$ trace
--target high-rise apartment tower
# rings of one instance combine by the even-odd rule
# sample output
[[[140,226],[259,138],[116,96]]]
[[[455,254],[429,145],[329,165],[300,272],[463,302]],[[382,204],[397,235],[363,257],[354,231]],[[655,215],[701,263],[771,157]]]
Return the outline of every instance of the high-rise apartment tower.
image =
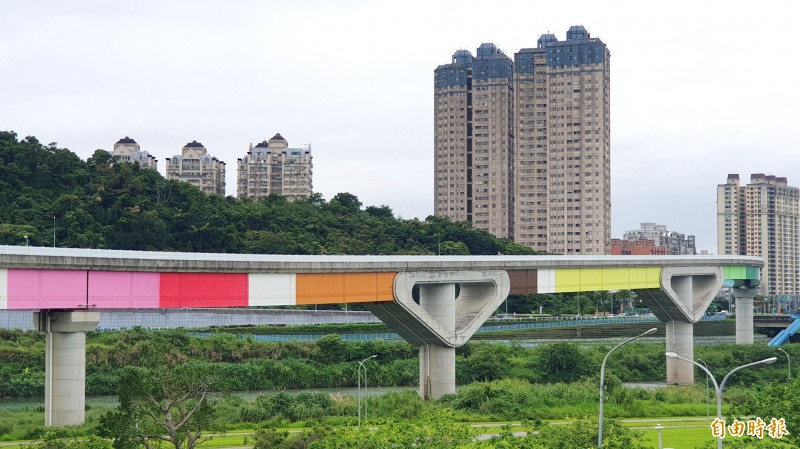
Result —
[[[435,69],[435,214],[472,222],[473,226],[539,250],[564,254],[608,254],[610,240],[610,53],[603,41],[591,37],[583,26],[572,26],[565,41],[559,41],[553,34],[545,34],[538,39],[536,48],[525,48],[516,53],[513,61],[493,44],[482,44],[474,57],[468,50],[458,50],[450,63]]]
[[[271,194],[281,195],[291,200],[302,197],[309,197],[312,192],[312,162],[311,145],[306,145],[302,148],[288,148],[288,141],[278,133],[268,141],[263,141],[255,146],[251,145],[246,156],[239,159],[237,164],[238,178],[237,197],[242,198],[264,198]]]
[[[749,185],[741,186],[738,174],[729,174],[726,183],[717,186],[717,220],[718,254],[762,256],[765,263],[762,273],[761,285],[762,293],[770,295],[800,295],[800,189],[788,185],[787,178],[761,174],[752,174]]]

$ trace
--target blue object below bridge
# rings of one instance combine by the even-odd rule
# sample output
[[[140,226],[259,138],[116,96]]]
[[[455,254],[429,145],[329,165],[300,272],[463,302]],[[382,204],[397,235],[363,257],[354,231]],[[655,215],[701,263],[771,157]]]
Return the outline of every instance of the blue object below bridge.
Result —
[[[774,337],[768,344],[768,346],[773,347],[780,346],[789,340],[789,338],[799,331],[800,331],[800,313],[795,313],[791,315],[795,320],[787,328],[783,330]]]

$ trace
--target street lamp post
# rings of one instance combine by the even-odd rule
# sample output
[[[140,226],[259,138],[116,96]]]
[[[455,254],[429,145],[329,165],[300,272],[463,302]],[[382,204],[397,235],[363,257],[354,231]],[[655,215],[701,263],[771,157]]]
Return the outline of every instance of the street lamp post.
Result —
[[[358,373],[358,388],[357,393],[358,401],[358,426],[360,429],[361,421],[361,372],[363,368],[364,374],[364,389],[366,395],[367,383],[367,377],[366,366],[363,364],[367,361],[373,358],[377,357],[377,355],[372,355],[359,362]],[[367,409],[365,406],[365,421],[367,418]]]
[[[781,348],[777,348],[777,350],[785,354],[787,358],[788,364],[788,377],[787,381],[791,382],[791,359],[788,353]]]
[[[662,429],[665,427],[660,424],[657,424],[655,428],[657,430],[658,438],[658,449],[663,449],[662,433]]]
[[[613,318],[614,314],[614,310],[613,295],[612,293],[609,293],[610,301],[610,314]]]
[[[695,361],[680,356],[674,352],[668,352],[664,355],[671,358],[676,358],[691,363],[704,371],[712,381],[715,388],[717,400],[717,419],[722,420],[722,394],[725,384],[732,374],[738,371],[746,368],[753,367],[774,363],[777,359],[776,357],[772,357],[765,359],[740,366],[727,373],[720,384],[718,385],[716,380],[709,370]],[[722,437],[718,437],[717,449],[722,449]]]
[[[26,243],[25,247],[26,245],[26,247],[29,246],[29,239],[27,235],[24,236]]]
[[[706,379],[706,392],[707,414],[707,420],[709,419],[710,413],[709,408],[710,410],[709,391],[709,378],[707,374]],[[701,359],[698,358],[697,360],[703,363],[704,367],[705,365],[707,372],[708,370],[708,366],[706,362]]]
[[[603,438],[603,416],[604,394],[604,387],[605,367],[607,360],[611,354],[613,352],[620,347],[634,340],[653,333],[657,331],[657,328],[651,328],[645,332],[636,336],[630,338],[622,342],[610,350],[605,356],[601,365],[600,380],[600,389],[598,429],[598,448],[602,448]]]

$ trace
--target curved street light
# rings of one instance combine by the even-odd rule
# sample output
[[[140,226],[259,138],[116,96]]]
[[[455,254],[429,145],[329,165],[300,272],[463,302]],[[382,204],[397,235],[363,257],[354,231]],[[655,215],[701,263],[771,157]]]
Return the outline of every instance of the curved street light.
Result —
[[[358,426],[360,429],[361,421],[361,371],[363,368],[364,374],[364,389],[366,395],[367,381],[367,375],[366,366],[363,364],[367,361],[373,358],[377,357],[377,355],[372,355],[359,362],[359,366],[357,370],[358,374],[358,388],[357,392],[358,402]],[[366,401],[365,404],[365,421],[367,418],[367,414]]]
[[[789,355],[786,351],[781,348],[777,348],[777,350],[785,354],[787,358],[788,364],[788,376],[787,381],[791,383],[791,359]]]
[[[599,407],[598,440],[598,448],[602,448],[603,438],[603,416],[604,394],[604,387],[605,367],[607,360],[611,354],[613,352],[620,347],[634,340],[653,333],[657,331],[657,328],[651,328],[645,332],[636,336],[630,338],[622,342],[610,350],[605,356],[601,365],[600,380],[600,398]]]
[[[735,368],[725,375],[721,383],[718,385],[716,380],[709,370],[702,365],[692,360],[680,356],[674,352],[669,352],[665,353],[665,357],[676,358],[691,363],[704,371],[712,381],[715,388],[717,399],[717,419],[722,420],[722,392],[725,384],[732,374],[738,371],[746,368],[759,366],[774,363],[777,359],[776,357],[772,357],[740,366]],[[718,437],[717,449],[722,449],[722,437]]]

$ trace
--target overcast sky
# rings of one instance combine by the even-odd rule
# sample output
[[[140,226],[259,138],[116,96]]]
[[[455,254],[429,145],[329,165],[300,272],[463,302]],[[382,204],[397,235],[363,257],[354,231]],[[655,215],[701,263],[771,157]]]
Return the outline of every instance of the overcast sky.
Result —
[[[563,41],[570,25],[581,24],[608,45],[611,53],[611,100],[612,236],[616,237],[646,221],[667,225],[670,230],[697,235],[698,248],[716,252],[715,191],[729,173],[739,173],[745,183],[756,172],[788,177],[789,185],[800,186],[799,140],[791,130],[800,128],[800,42],[794,1],[739,2],[735,1],[518,1],[204,1],[56,1],[0,0],[0,128],[68,148],[84,159],[100,148],[110,151],[117,140],[128,135],[157,158],[163,175],[166,160],[193,139],[205,144],[210,154],[227,163],[227,194],[236,195],[236,161],[254,144],[281,133],[293,148],[311,143],[314,159],[314,189],[329,199],[338,192],[352,192],[366,205],[389,205],[402,218],[425,217],[433,211],[433,71],[459,49],[474,51],[483,42],[494,42],[510,56],[521,48],[534,47],[540,34],[551,32]]]

